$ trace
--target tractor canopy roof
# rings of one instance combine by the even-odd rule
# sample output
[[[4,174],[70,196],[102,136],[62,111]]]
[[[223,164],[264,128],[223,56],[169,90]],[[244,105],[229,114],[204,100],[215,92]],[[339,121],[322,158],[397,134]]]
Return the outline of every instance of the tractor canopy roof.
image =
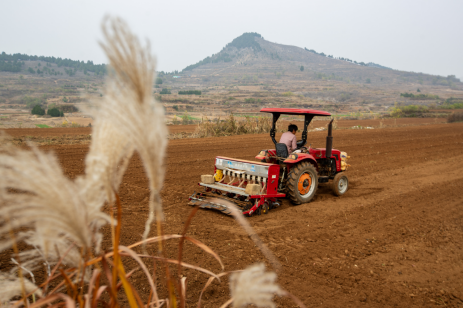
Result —
[[[305,115],[324,116],[331,116],[331,114],[327,112],[323,111],[306,109],[286,108],[263,108],[259,111],[261,112],[274,113],[282,114],[295,115]]]

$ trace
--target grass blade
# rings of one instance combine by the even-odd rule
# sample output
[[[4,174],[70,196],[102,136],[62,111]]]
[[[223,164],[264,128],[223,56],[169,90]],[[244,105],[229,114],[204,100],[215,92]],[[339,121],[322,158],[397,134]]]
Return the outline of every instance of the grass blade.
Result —
[[[57,293],[48,296],[39,300],[30,306],[30,308],[34,308],[41,307],[50,303],[58,299],[61,299],[65,301],[66,307],[70,308],[74,308],[77,306],[76,305],[73,299],[67,295],[62,293]]]
[[[147,244],[155,242],[160,242],[166,240],[180,238],[183,236],[177,234],[173,234],[171,235],[166,235],[153,237],[133,244],[128,246],[127,247],[131,249],[135,247],[139,246],[143,244]],[[87,262],[87,266],[95,264],[101,261],[102,257],[102,256],[95,258]],[[104,255],[105,259],[113,256],[114,255],[114,251],[113,251]]]
[[[85,296],[85,307],[88,308],[90,307],[91,300],[93,295],[94,295],[94,291],[93,290],[95,286],[95,283],[100,274],[101,271],[99,269],[95,269],[93,272],[92,277],[89,283],[87,294]]]
[[[250,224],[244,217],[239,209],[235,205],[235,204],[226,200],[212,198],[207,201],[216,203],[225,204],[231,211],[231,213],[235,219],[243,228],[251,238],[260,250],[272,265],[273,268],[278,272],[281,268],[281,264],[275,256],[262,241],[259,237],[254,231]]]
[[[117,291],[115,291],[117,277],[119,277],[121,281],[130,306],[133,308],[137,308],[138,306],[132,287],[127,280],[125,270],[121,261],[118,250],[114,250],[114,259],[113,278],[113,283],[114,295],[117,295]],[[118,249],[119,244],[122,221],[122,209],[119,196],[116,192],[115,197],[116,197],[117,213],[117,223],[115,232],[115,236],[113,242],[113,247]]]
[[[283,296],[287,296],[291,298],[300,308],[307,308],[307,306],[297,297],[291,293],[283,289],[281,289]]]
[[[213,280],[217,278],[213,276],[211,276],[206,283],[201,292],[199,298],[197,307],[200,308],[201,306],[202,296],[205,291],[213,281]],[[219,278],[223,276],[227,275],[231,273],[240,272],[241,270],[237,271],[233,271],[221,273],[216,276],[219,277]]]
[[[222,268],[222,270],[224,269],[224,265],[218,254],[216,253],[209,247],[200,241],[191,237],[187,236],[185,236],[185,239],[191,242],[200,248],[207,253],[213,256],[220,264]]]
[[[179,261],[177,274],[180,281],[183,279],[182,276],[182,270],[181,263],[183,255],[183,251],[185,236],[192,220],[194,216],[197,212],[200,206],[196,206],[191,212],[186,221],[182,235],[182,236],[179,241],[178,260]],[[179,293],[180,305],[181,307],[185,307],[184,299],[187,297],[183,294],[183,290],[181,284],[183,283],[179,282],[180,286]]]
[[[221,304],[220,308],[225,308],[229,306],[234,300],[232,297],[231,299],[230,299],[222,305]]]
[[[122,250],[121,251],[125,252],[138,262],[140,266],[145,273],[152,290],[153,294],[153,300],[148,300],[148,304],[149,303],[154,300],[159,308],[159,301],[157,291],[152,278],[151,277],[149,271],[146,266],[137,254],[137,253],[130,249],[122,245],[118,247]]]
[[[181,266],[184,267],[194,269],[198,271],[202,272],[214,277],[220,281],[219,277],[215,274],[208,270],[200,267],[189,264],[188,263],[180,262],[177,260],[169,259],[160,257],[145,255],[137,255],[140,257],[155,259],[163,261],[168,263],[177,264],[181,263]],[[121,255],[124,256],[130,256],[130,255],[122,253]]]

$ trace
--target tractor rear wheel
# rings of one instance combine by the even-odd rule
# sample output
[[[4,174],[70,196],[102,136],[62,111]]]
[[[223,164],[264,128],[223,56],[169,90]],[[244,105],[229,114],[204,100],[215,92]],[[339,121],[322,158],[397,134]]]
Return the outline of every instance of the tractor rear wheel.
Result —
[[[302,162],[292,167],[288,176],[286,183],[287,192],[292,203],[298,205],[303,203],[307,203],[311,201],[315,195],[318,187],[318,174],[316,169],[311,163],[307,162]]]
[[[332,185],[332,189],[334,193],[336,196],[340,196],[344,194],[348,189],[349,182],[347,177],[345,173],[342,172],[337,174],[336,175],[333,180]]]

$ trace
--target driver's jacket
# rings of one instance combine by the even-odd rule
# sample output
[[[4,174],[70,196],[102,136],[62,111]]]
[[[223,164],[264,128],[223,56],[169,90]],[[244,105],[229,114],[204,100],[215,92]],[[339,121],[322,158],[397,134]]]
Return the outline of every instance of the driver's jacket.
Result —
[[[297,143],[296,135],[295,135],[290,131],[286,131],[288,132],[283,133],[280,139],[279,143],[283,143],[286,144],[288,150],[288,154],[291,154],[297,147]]]

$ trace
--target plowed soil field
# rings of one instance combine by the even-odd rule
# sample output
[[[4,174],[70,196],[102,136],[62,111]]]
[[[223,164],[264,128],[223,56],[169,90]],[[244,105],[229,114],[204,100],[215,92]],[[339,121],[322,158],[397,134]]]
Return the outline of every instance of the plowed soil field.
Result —
[[[295,206],[284,200],[282,206],[266,215],[249,217],[249,221],[264,242],[283,264],[277,278],[281,286],[312,307],[463,307],[463,123],[362,130],[334,130],[334,148],[348,152],[351,166],[347,172],[350,182],[350,190],[342,197],[334,197],[329,185],[320,185],[316,197],[311,203]],[[187,205],[189,195],[199,188],[197,184],[201,174],[212,174],[215,155],[220,155],[250,160],[261,150],[273,147],[269,135],[235,136],[223,138],[183,139],[169,141],[166,165],[167,169],[162,197],[165,214],[165,234],[180,233],[192,207]],[[267,262],[240,226],[229,216],[210,210],[199,210],[192,222],[187,234],[204,242],[219,254],[225,265],[225,271],[241,269],[258,261]],[[131,162],[120,189],[120,195],[123,206],[122,244],[129,245],[141,239],[147,214],[148,188],[141,160],[135,156]],[[66,173],[72,178],[84,172],[84,160],[89,145],[53,145],[41,147],[57,154]],[[228,281],[225,276],[221,283],[215,282],[204,293],[202,306],[217,307],[230,299]],[[221,269],[218,263],[191,244],[185,244],[184,261],[220,273]],[[196,306],[199,295],[209,276],[186,269],[188,306]],[[143,299],[147,297],[147,287],[143,275],[139,270],[132,278]],[[314,147],[324,147],[326,131],[309,133],[309,142]],[[177,241],[170,241],[167,248],[168,257],[177,258]],[[288,298],[276,298],[277,305],[292,308],[296,304]],[[106,227],[104,247],[110,248],[110,232]],[[153,246],[149,253],[156,254]],[[36,132],[47,132],[38,128]]]

